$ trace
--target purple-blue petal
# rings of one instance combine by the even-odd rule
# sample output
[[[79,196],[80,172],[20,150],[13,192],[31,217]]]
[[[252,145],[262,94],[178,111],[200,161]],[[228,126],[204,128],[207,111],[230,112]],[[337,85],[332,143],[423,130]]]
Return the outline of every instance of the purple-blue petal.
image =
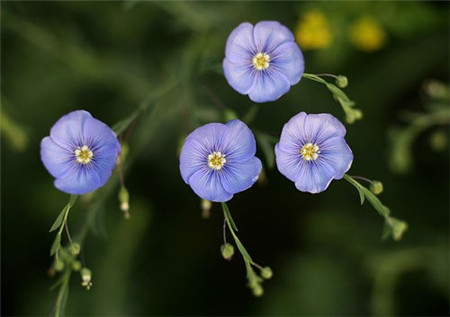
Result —
[[[211,153],[207,153],[207,152],[200,142],[195,139],[191,138],[186,140],[181,151],[180,156],[180,169],[181,175],[185,183],[189,184],[189,180],[191,175],[197,171],[206,167],[207,163],[207,156]]]
[[[245,95],[248,94],[254,85],[255,81],[255,76],[252,63],[246,62],[233,62],[226,57],[223,61],[223,65],[224,75],[230,86],[238,92]]]
[[[337,136],[345,137],[346,131],[344,125],[340,121],[330,114],[326,113],[322,113],[320,114],[314,114],[308,115],[304,123],[305,137],[309,142],[314,143],[319,143],[324,140]]]
[[[234,29],[229,36],[226,44],[225,55],[228,60],[232,62],[236,62],[240,63],[251,60],[256,53],[255,48],[253,37],[253,25],[247,22],[244,22]]]
[[[255,83],[248,95],[251,100],[258,103],[274,101],[276,100],[289,91],[291,85],[288,80],[284,75],[279,72],[275,70],[270,71],[270,67],[265,71],[261,71],[256,74]]]
[[[194,192],[200,197],[207,200],[215,202],[225,202],[229,200],[233,197],[233,194],[226,191],[223,186],[221,181],[220,174],[213,170],[204,170],[202,169],[195,172],[190,176],[189,180],[189,184]]]
[[[295,182],[298,178],[301,171],[303,158],[302,160],[299,150],[295,152],[293,151],[285,151],[280,148],[280,143],[276,145],[275,150],[276,160],[276,164],[279,171],[282,174],[290,180]]]
[[[40,153],[42,162],[49,172],[53,177],[60,177],[66,174],[70,170],[71,162],[74,157],[74,153],[69,151],[65,148],[63,148],[55,143],[50,137],[45,137],[41,142],[41,149]]]
[[[304,69],[304,59],[301,50],[295,42],[286,42],[279,46],[274,49],[271,55],[271,67],[275,69],[284,75],[289,81],[290,85],[294,85],[298,83],[303,75]]]
[[[299,176],[295,183],[296,188],[301,191],[315,194],[323,191],[327,189],[334,177],[334,172],[332,168],[327,164],[321,164],[316,161],[303,161],[303,168],[301,168]]]
[[[325,164],[328,164],[334,171],[334,179],[339,179],[343,178],[344,174],[349,170],[352,164],[353,160],[353,154],[350,148],[345,141],[344,137],[332,137],[322,142],[320,147],[321,151],[320,155],[319,160]]]
[[[91,114],[89,112],[82,110],[77,110],[79,111],[74,111],[62,117],[55,123],[51,129],[50,134],[52,140],[60,146],[65,148],[71,151],[78,146],[80,146],[80,141],[83,141],[83,129],[84,123],[92,118]]]
[[[54,182],[55,187],[64,192],[74,195],[80,195],[85,194],[97,189],[105,184],[109,176],[106,180],[101,178],[95,169],[91,169],[85,168],[87,166],[76,165],[71,166],[71,171],[64,176],[59,178],[56,178]]]
[[[280,149],[288,152],[292,152],[299,153],[302,145],[310,141],[305,142],[304,138],[305,136],[304,123],[307,116],[306,112],[300,112],[289,120],[283,127],[281,135],[279,144],[278,145]]]
[[[288,28],[276,21],[261,21],[255,25],[253,32],[254,42],[256,47],[259,52],[265,52],[270,54],[274,49],[286,42],[294,42],[294,37],[292,33]]]
[[[252,132],[245,123],[237,119],[230,121],[226,123],[226,134],[223,143],[223,151],[227,156],[227,160],[243,161],[249,158],[254,156],[256,152],[256,141],[254,136]]]
[[[235,161],[231,159],[228,161],[226,167],[221,170],[217,171],[221,179],[224,189],[228,192],[234,194],[245,190],[251,187],[257,180],[261,171],[262,167],[261,161],[257,157],[253,157],[246,161]]]

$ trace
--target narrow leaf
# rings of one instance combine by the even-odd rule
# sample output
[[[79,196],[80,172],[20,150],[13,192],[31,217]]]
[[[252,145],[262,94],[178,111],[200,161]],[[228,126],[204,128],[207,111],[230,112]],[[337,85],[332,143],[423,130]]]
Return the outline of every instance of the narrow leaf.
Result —
[[[49,231],[50,232],[51,232],[57,229],[62,225],[65,213],[66,213],[68,208],[70,208],[69,205],[66,205],[62,210],[56,219]]]
[[[237,227],[233,219],[226,203],[224,202],[222,202],[222,206],[226,220],[228,221],[233,229],[233,230],[238,231]]]

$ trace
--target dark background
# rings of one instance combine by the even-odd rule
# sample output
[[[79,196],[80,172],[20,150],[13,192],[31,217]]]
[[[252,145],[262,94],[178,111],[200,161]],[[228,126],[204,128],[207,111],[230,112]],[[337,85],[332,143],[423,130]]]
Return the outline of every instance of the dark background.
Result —
[[[70,2],[1,2],[2,145],[1,302],[2,315],[48,315],[58,293],[49,289],[56,279],[46,274],[53,261],[48,252],[54,237],[48,230],[69,196],[56,190],[39,157],[39,143],[57,119],[71,111],[83,108],[110,126],[125,118],[168,83],[175,82],[176,88],[150,104],[129,131],[125,181],[131,196],[131,219],[125,222],[117,200],[118,180],[116,173],[105,188],[79,200],[68,218],[72,233],[76,233],[85,220],[86,213],[95,213],[95,221],[83,247],[86,264],[93,272],[93,287],[89,292],[82,288],[79,273],[72,276],[66,314],[72,315],[449,315],[449,176],[448,125],[433,124],[414,136],[410,149],[411,168],[406,169],[392,161],[392,151],[403,144],[393,129],[409,127],[403,113],[410,111],[426,116],[432,103],[448,108],[448,99],[434,96],[426,86],[433,79],[449,89],[449,5],[445,2]],[[197,126],[212,121],[224,122],[226,108],[243,117],[253,105],[249,99],[234,92],[220,72],[225,43],[230,31],[243,21],[277,20],[295,31],[300,16],[314,9],[326,16],[333,40],[329,47],[304,51],[306,72],[345,74],[351,82],[345,91],[364,113],[364,119],[347,127],[347,140],[356,157],[349,173],[383,181],[385,192],[379,197],[392,210],[393,216],[406,220],[410,227],[400,242],[380,240],[383,220],[368,203],[360,206],[357,191],[345,181],[335,181],[320,196],[300,192],[274,168],[265,168],[267,179],[235,197],[228,205],[240,230],[240,237],[256,262],[273,267],[274,278],[264,283],[265,297],[255,299],[246,285],[244,264],[238,253],[230,263],[222,259],[219,250],[222,240],[222,217],[220,205],[213,205],[210,219],[201,219],[200,201],[179,176],[177,152],[184,137]],[[343,112],[323,85],[304,79],[279,101],[260,105],[250,128],[279,136],[283,124],[300,111],[311,113],[329,112],[344,121]],[[348,29],[361,16],[370,16],[379,22],[387,41],[375,52],[362,52],[349,41]],[[441,138],[440,148],[429,141],[438,133]],[[268,162],[259,146],[258,156]]]

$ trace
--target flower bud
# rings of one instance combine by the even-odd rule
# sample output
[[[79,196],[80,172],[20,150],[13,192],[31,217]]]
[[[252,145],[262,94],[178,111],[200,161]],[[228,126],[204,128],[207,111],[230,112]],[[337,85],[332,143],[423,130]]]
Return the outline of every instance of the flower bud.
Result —
[[[221,246],[221,251],[223,258],[229,261],[230,261],[232,257],[234,254],[234,248],[231,244],[227,243],[226,243]]]
[[[72,255],[78,255],[80,252],[80,248],[81,250],[80,244],[76,243],[72,243],[69,247],[69,250]]]
[[[204,219],[208,219],[210,216],[210,212],[212,205],[213,204],[209,201],[204,199],[201,199],[201,202],[202,216]]]
[[[340,75],[338,76],[337,77],[335,82],[336,84],[339,88],[346,88],[348,85],[348,80],[346,76]]]
[[[383,191],[383,186],[382,182],[378,181],[373,181],[370,185],[370,190],[376,195],[378,195],[382,193]]]
[[[252,286],[252,291],[254,296],[259,297],[263,296],[264,292],[264,290],[260,284],[255,284],[253,285]]]
[[[261,275],[264,279],[268,279],[272,278],[273,274],[273,272],[270,267],[267,266],[265,267],[261,270]]]
[[[82,268],[80,273],[81,275],[82,280],[82,284],[81,284],[84,288],[85,286],[88,291],[92,286],[91,277],[92,279],[92,272],[87,268]]]
[[[124,186],[122,186],[119,192],[119,193],[118,197],[121,204],[120,207],[121,210],[125,212],[128,212],[129,208],[129,194],[127,190]]]
[[[74,261],[72,265],[72,269],[75,271],[79,271],[81,269],[82,265],[80,261]]]
[[[64,269],[65,265],[63,261],[59,259],[58,259],[54,262],[53,266],[55,270],[56,271],[60,272]]]

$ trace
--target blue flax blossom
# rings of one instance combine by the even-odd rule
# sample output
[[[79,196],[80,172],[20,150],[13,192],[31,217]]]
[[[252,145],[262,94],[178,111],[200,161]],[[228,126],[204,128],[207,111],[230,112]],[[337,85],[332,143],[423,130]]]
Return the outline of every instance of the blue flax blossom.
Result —
[[[304,192],[317,193],[325,191],[333,179],[341,179],[351,166],[353,159],[353,155],[344,138],[346,130],[342,123],[330,114],[308,114],[301,112],[293,117],[284,125],[279,142],[275,147],[276,161],[278,169],[282,174],[295,183],[297,189]]]
[[[44,138],[41,142],[41,158],[43,163],[49,172],[55,179],[54,183],[55,187],[64,192],[75,195],[85,194],[97,189],[105,184],[109,178],[115,165],[117,157],[120,152],[121,147],[114,132],[104,123],[92,117],[90,113],[82,110],[78,111],[74,111],[60,118],[52,127],[50,132],[50,136]]]
[[[291,86],[297,84],[300,80],[304,71],[304,59],[301,51],[297,44],[291,31],[277,21],[261,21],[254,26],[246,21],[233,30],[227,40],[223,64],[224,74],[229,84],[241,94],[248,95],[251,100],[259,103],[272,101],[276,100],[289,91]]]
[[[252,186],[258,178],[262,168],[261,161],[255,156],[256,150],[256,142],[252,132],[242,121],[235,119],[225,124],[217,123],[211,123],[200,127],[193,131],[186,139],[180,154],[180,171],[183,179],[199,197],[210,201],[223,202],[230,200],[234,194],[245,190]]]

